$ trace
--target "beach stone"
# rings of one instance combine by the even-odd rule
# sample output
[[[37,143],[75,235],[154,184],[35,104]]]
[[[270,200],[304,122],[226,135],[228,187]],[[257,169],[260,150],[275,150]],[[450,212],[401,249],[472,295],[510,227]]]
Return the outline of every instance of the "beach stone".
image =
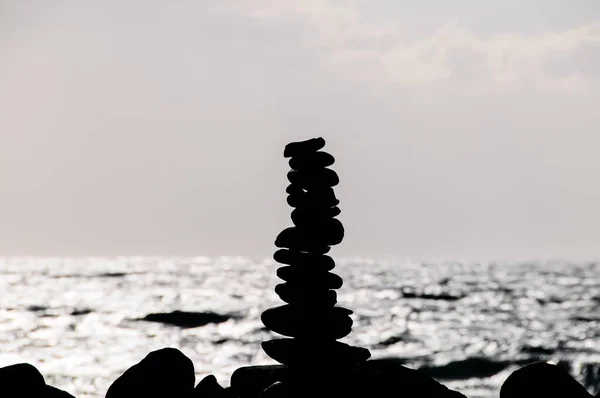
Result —
[[[292,211],[291,216],[292,221],[296,226],[309,225],[313,225],[321,223],[324,220],[328,220],[341,214],[339,207],[335,206],[336,207],[324,208],[296,208]]]
[[[292,170],[288,172],[287,177],[289,182],[302,188],[307,190],[331,187],[338,185],[340,180],[336,172],[327,168],[315,170]]]
[[[322,151],[316,151],[318,152],[309,153],[305,155],[298,156],[291,158],[289,162],[289,166],[293,169],[299,170],[308,169],[315,169],[324,168],[333,165],[335,162],[335,158],[330,154],[326,152]]]
[[[500,390],[500,398],[516,398],[549,397],[590,398],[591,394],[565,370],[558,366],[542,362],[538,362],[523,367],[513,372],[503,384]]]
[[[311,189],[306,191],[302,190],[295,192],[289,192],[287,199],[287,203],[292,207],[306,208],[309,210],[323,208],[330,208],[339,205],[340,202],[337,198],[333,189],[334,188],[322,188],[318,189]],[[287,189],[290,191],[294,191],[296,189]]]
[[[333,218],[324,220],[317,224],[308,224],[297,228],[305,228],[310,231],[311,234],[315,240],[324,242],[329,245],[336,245],[342,242],[345,232],[342,223],[338,219]]]
[[[298,186],[293,184],[289,184],[286,189],[286,193],[287,193],[290,195],[302,195],[306,193],[307,191],[302,188]]]
[[[44,392],[40,397],[41,398],[74,398],[74,396],[64,391],[52,386],[46,386],[46,388]]]
[[[401,396],[408,398],[419,398],[423,397],[444,398],[466,398],[463,394],[449,389],[445,386],[432,378],[419,371],[403,366],[401,361],[398,361],[394,358],[385,358],[381,359],[368,360],[358,365],[356,369],[348,379],[351,380],[351,388],[356,393],[356,397],[372,396],[384,398]]]
[[[125,371],[109,388],[106,394],[106,398],[124,398],[150,396],[189,396],[194,389],[195,376],[193,362],[180,351],[174,348],[164,348],[150,353],[138,363]]]
[[[46,384],[43,375],[33,365],[26,363],[21,363],[0,368],[0,396],[4,398],[23,398],[27,397],[44,398],[73,398],[72,395],[60,389]]]
[[[274,245],[280,248],[285,248],[293,250],[309,252],[316,254],[324,254],[330,251],[330,247],[325,244],[325,243],[314,240],[307,231],[296,227],[288,227],[281,232],[277,237]]]
[[[193,390],[190,398],[232,398],[236,396],[232,390],[230,391],[220,385],[214,375],[208,375],[203,378]]]
[[[332,218],[328,219],[314,220],[312,224],[305,221],[305,223],[291,228],[295,228],[295,230],[289,231],[284,234],[280,239],[302,239],[302,243],[315,245],[322,244],[328,245],[330,246],[339,244],[343,240],[345,232],[343,226],[339,220]],[[288,246],[294,245],[292,244],[294,243],[286,240],[281,240],[279,241]]]
[[[327,308],[320,310],[304,308],[288,304],[281,306],[275,307],[265,310],[260,317],[264,325],[269,329],[285,336],[295,337],[318,336],[325,338],[338,339],[345,337],[351,332],[353,322],[350,317],[351,311],[342,307]]]
[[[284,384],[284,383],[277,381],[266,388],[262,394],[259,396],[262,398],[283,398],[288,396],[287,388]]]
[[[300,306],[313,307],[333,307],[337,302],[337,293],[333,290],[314,290],[309,287],[303,287],[287,282],[275,286],[275,292],[284,302]]]
[[[275,382],[287,380],[288,374],[288,368],[283,365],[261,365],[259,366],[249,366],[236,369],[232,374],[230,383],[233,390],[237,397],[242,398],[259,398],[264,390]]]
[[[325,140],[321,137],[317,137],[319,138],[314,138],[303,141],[293,142],[287,144],[284,149],[284,158],[297,157],[305,156],[305,155],[319,151],[321,149],[325,146]]]
[[[263,342],[262,347],[265,353],[270,357],[276,361],[291,367],[307,367],[310,369],[327,369],[333,366],[337,366],[341,368],[352,366],[355,364],[366,361],[371,355],[368,349],[353,346],[337,341],[315,342],[305,342],[298,339],[282,338]]]
[[[314,225],[289,227],[283,230],[277,237],[275,243],[277,247],[313,252],[314,253],[324,254],[320,249],[324,247],[338,244],[343,240],[344,234],[344,230],[340,221],[336,219],[330,219]]]
[[[341,277],[336,274],[329,272],[318,272],[299,266],[287,266],[278,268],[276,272],[278,277],[285,281],[294,283],[300,285],[307,284],[313,289],[338,289],[342,287],[343,281]]]
[[[0,396],[9,398],[16,397],[42,397],[47,387],[43,376],[33,365],[26,363],[20,363],[0,368]]]
[[[274,260],[282,264],[286,264],[294,266],[300,266],[309,269],[328,271],[334,269],[335,265],[333,258],[325,255],[317,255],[282,249],[276,251],[273,256]]]

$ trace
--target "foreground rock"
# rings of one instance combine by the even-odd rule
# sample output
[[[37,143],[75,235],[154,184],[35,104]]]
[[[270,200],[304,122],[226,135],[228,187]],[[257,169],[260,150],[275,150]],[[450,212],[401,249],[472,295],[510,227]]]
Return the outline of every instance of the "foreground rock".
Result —
[[[43,376],[34,366],[26,363],[22,363],[0,368],[0,397],[7,398],[74,398],[71,394],[46,384]]]
[[[332,367],[324,368],[317,362],[313,363],[314,372],[306,372],[304,381],[308,390],[312,390],[315,396],[354,398],[372,397],[377,398],[397,397],[412,398],[465,398],[465,396],[446,387],[432,378],[416,370],[405,367],[400,362],[393,359],[366,360],[359,365],[351,369],[346,369],[341,372]],[[280,365],[269,365],[265,366],[252,366],[240,368],[233,373],[231,380],[231,387],[238,398],[257,398],[273,396],[277,393],[280,397],[289,396],[294,396],[294,391],[290,391],[292,387],[288,382],[290,377],[290,368]]]
[[[192,361],[179,350],[172,348],[165,348],[150,353],[146,357],[123,373],[108,389],[106,398],[156,397],[189,397],[193,393],[195,380],[194,367]]]
[[[277,382],[285,382],[288,377],[288,368],[283,365],[264,365],[262,366],[249,366],[236,369],[232,374],[230,383],[233,390],[237,397],[242,398],[259,398],[267,388]]]
[[[517,370],[510,375],[501,387],[500,394],[500,398],[527,398],[540,397],[581,398],[589,398],[593,396],[566,371],[560,367],[543,362],[532,364]]]
[[[213,375],[208,375],[198,383],[198,384],[194,389],[191,398],[234,398],[238,396],[235,395],[230,387],[226,388],[222,387],[217,381],[216,377]]]

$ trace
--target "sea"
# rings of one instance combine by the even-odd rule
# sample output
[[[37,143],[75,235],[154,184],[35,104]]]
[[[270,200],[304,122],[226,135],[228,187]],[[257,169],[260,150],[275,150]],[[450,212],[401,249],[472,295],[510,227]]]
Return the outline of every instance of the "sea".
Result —
[[[197,382],[207,375],[214,374],[221,385],[228,386],[232,372],[239,367],[275,363],[261,350],[261,342],[278,337],[261,325],[260,316],[265,309],[284,304],[272,289],[280,282],[276,275],[277,263],[270,259],[260,261],[238,257],[149,258],[144,257],[92,258],[0,258],[0,366],[28,361],[40,370],[48,383],[81,398],[103,398],[109,386],[125,370],[154,350],[166,347],[178,348],[194,362]],[[594,395],[600,385],[600,262],[537,261],[519,262],[411,261],[347,258],[336,260],[335,272],[343,278],[345,284],[338,291],[338,305],[351,309],[354,323],[352,333],[340,341],[370,349],[373,358],[396,358],[408,367],[422,370],[447,386],[473,398],[498,397],[500,386],[513,371],[531,362],[545,361],[564,367]],[[144,320],[145,315],[185,311],[209,315],[205,325],[188,327]]]

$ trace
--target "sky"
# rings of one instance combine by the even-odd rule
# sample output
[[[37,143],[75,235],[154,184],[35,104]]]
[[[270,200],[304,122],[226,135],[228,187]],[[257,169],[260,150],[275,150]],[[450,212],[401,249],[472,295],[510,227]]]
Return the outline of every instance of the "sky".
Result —
[[[390,257],[420,260],[445,259],[484,261],[544,259],[597,260],[600,256],[600,3],[596,0],[505,0],[501,2],[428,0],[417,2],[402,0],[223,0],[213,1],[101,0],[0,0],[0,256],[234,255],[260,259],[272,255],[277,234],[291,224],[285,191],[289,167],[282,151],[287,142],[324,137],[341,181],[336,189],[347,237],[330,252],[335,256]]]

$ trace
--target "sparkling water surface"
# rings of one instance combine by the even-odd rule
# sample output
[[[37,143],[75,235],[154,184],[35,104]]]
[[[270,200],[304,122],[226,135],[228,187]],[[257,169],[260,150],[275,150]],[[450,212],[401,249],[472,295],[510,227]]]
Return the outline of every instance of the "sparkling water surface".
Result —
[[[208,258],[0,258],[0,366],[21,362],[33,363],[43,373],[48,382],[80,398],[104,396],[110,384],[125,370],[153,350],[169,346],[178,348],[194,362],[198,381],[207,374],[214,374],[222,386],[227,386],[232,372],[240,366],[276,363],[262,352],[259,343],[276,336],[263,327],[259,315],[267,308],[283,304],[272,289],[279,281],[274,272],[279,265],[270,260],[258,262],[236,257]],[[508,263],[479,263],[457,262],[415,263],[358,259],[337,260],[334,271],[344,279],[344,285],[338,292],[338,304],[353,310],[354,331],[341,341],[371,349],[373,358],[390,357],[402,358],[408,367],[428,369],[437,379],[473,398],[497,397],[500,386],[510,373],[528,361],[545,360],[564,366],[593,393],[600,380],[600,263],[536,262]],[[174,310],[236,314],[227,322],[186,329],[138,320],[147,314]]]

